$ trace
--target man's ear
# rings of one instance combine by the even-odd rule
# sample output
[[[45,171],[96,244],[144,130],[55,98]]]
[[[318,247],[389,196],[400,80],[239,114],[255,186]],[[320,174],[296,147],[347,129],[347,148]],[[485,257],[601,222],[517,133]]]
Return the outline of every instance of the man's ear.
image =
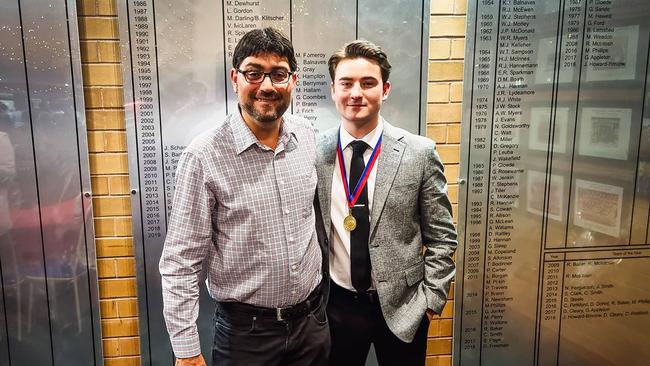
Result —
[[[334,82],[331,82],[330,85],[331,95],[332,99],[334,99],[335,87]]]
[[[232,68],[230,71],[230,78],[232,85],[233,89],[237,94],[237,82],[239,75],[239,74],[236,69]]]
[[[392,85],[390,81],[387,81],[383,84],[382,89],[383,87],[383,92],[382,101],[384,101],[388,98],[391,88]]]

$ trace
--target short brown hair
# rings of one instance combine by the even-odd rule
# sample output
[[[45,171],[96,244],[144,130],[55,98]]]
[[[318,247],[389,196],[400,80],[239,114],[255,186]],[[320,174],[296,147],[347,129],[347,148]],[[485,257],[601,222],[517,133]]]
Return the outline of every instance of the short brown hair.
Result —
[[[362,40],[355,40],[344,45],[343,48],[333,54],[329,59],[328,63],[331,80],[334,81],[335,77],[335,70],[341,60],[348,59],[363,58],[374,61],[379,65],[383,83],[387,83],[391,69],[391,65],[385,52],[378,46],[368,41]]]

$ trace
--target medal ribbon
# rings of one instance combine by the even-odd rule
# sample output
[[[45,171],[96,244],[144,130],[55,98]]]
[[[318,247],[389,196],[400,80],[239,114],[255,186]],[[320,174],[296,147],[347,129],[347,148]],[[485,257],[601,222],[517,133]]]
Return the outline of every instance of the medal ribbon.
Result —
[[[358,199],[364,186],[366,185],[367,181],[380,152],[381,148],[382,134],[376,144],[358,182],[352,193],[349,192],[348,181],[343,159],[343,155],[340,138],[340,132],[337,151],[338,161],[344,188],[349,209],[353,207]]]

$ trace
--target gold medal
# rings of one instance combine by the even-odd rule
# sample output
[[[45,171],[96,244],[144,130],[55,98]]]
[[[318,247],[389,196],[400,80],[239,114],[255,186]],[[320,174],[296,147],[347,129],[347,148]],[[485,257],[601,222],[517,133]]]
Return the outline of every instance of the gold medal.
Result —
[[[357,224],[356,220],[352,214],[348,214],[344,219],[344,222],[343,220],[345,230],[350,231],[350,232],[356,229]]]

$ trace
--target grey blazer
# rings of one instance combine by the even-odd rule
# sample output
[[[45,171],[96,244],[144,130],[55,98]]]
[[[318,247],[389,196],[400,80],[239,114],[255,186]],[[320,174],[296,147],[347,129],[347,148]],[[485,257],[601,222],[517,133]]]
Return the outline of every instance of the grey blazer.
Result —
[[[439,314],[445,305],[450,285],[455,273],[455,266],[452,257],[457,245],[455,228],[452,221],[451,205],[447,195],[447,185],[441,161],[435,149],[435,143],[431,140],[392,126],[384,121],[381,152],[378,159],[376,180],[371,213],[369,246],[373,277],[375,281],[382,311],[388,326],[397,337],[411,343],[428,307]],[[331,226],[330,207],[332,180],[335,167],[338,138],[338,127],[326,131],[318,137],[317,152],[318,194],[326,237],[330,237]]]

